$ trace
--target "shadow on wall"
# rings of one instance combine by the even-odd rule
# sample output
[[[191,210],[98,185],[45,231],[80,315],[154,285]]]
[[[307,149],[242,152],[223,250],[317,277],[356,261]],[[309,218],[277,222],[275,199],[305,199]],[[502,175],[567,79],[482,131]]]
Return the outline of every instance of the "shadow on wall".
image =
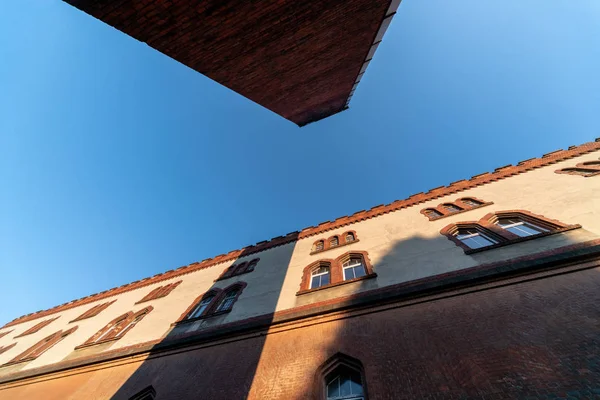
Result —
[[[174,339],[188,345],[209,332],[200,332],[187,338],[173,329],[114,395],[113,399],[129,399],[151,384],[156,392],[156,399],[327,399],[326,385],[333,396],[346,394],[348,390],[359,399],[411,399],[432,396],[443,399],[521,398],[532,393],[563,393],[576,391],[591,396],[600,392],[600,334],[597,328],[600,312],[596,306],[600,301],[600,275],[593,269],[463,293],[457,293],[456,273],[443,275],[454,288],[435,299],[417,296],[443,281],[429,278],[408,283],[394,290],[409,301],[385,305],[377,292],[379,280],[392,273],[412,276],[412,271],[397,270],[403,257],[413,255],[415,261],[424,259],[417,249],[439,248],[439,240],[415,237],[396,244],[374,267],[377,277],[297,296],[298,303],[311,304],[310,296],[322,306],[324,297],[342,300],[340,307],[348,309],[359,299],[354,293],[365,290],[372,304],[359,312],[349,311],[325,318],[303,315],[307,324],[301,328],[273,326],[270,330],[259,328],[236,335],[236,330],[251,326],[219,327],[217,333],[227,330],[230,335],[211,342],[209,336],[180,352],[168,354],[163,352]],[[469,257],[452,245],[431,258],[439,260],[452,253],[459,257]],[[283,269],[270,278],[270,285],[281,287],[287,271]],[[248,322],[260,321],[267,325],[277,318],[271,314]],[[417,263],[409,268],[428,268]],[[497,259],[502,249],[494,249]],[[292,244],[289,249],[290,259],[293,252]],[[268,305],[274,310],[277,302]]]

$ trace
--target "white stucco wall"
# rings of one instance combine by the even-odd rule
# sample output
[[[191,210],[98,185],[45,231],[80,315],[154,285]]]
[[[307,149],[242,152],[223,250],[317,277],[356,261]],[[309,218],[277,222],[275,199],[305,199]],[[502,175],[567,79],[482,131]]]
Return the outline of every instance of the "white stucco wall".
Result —
[[[600,159],[600,151],[592,153],[442,198],[387,214],[243,258],[236,262],[260,257],[260,261],[254,272],[216,282],[213,281],[233,262],[224,263],[105,299],[0,330],[12,332],[0,339],[0,347],[16,342],[16,346],[0,355],[0,364],[5,363],[45,337],[61,329],[65,330],[77,324],[78,330],[51,348],[34,361],[18,365],[22,369],[31,369],[72,357],[74,349],[117,316],[152,305],[155,309],[121,339],[106,346],[102,350],[119,348],[164,337],[171,329],[171,325],[187,308],[195,298],[212,287],[223,288],[239,280],[246,282],[247,286],[231,312],[203,324],[210,326],[291,308],[309,302],[403,282],[486,263],[504,260],[600,237],[600,176],[587,178],[553,173],[556,169],[573,166],[580,162]],[[439,232],[445,225],[460,221],[475,221],[492,211],[521,209],[569,224],[582,224],[580,229],[466,256],[463,251]],[[316,295],[296,296],[304,267],[321,258],[332,259],[350,250],[367,250],[378,278],[323,290]],[[455,200],[462,197],[475,197],[495,204],[434,221],[430,221],[420,213],[422,209]],[[356,231],[359,242],[310,256],[312,244],[318,239],[325,239],[335,234],[341,234],[350,229]],[[179,280],[184,281],[166,297],[137,305],[135,303],[155,288]],[[95,305],[116,299],[116,302],[95,317],[71,324],[69,322]],[[43,320],[56,317],[60,317],[35,334],[15,339],[14,337]],[[0,367],[0,375],[7,373],[10,369]],[[190,325],[184,329],[196,329],[199,324]]]

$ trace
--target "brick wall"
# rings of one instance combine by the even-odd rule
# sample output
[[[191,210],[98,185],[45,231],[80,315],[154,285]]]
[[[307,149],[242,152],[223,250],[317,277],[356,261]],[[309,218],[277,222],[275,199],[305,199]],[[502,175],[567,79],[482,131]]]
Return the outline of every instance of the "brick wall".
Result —
[[[32,398],[59,399],[70,398],[125,399],[150,384],[156,389],[159,399],[195,398],[202,399],[314,399],[315,372],[322,363],[338,351],[362,360],[370,399],[549,399],[562,398],[591,399],[600,397],[600,308],[600,268],[592,268],[463,294],[458,294],[410,305],[397,304],[391,309],[372,309],[365,314],[347,314],[332,318],[316,319],[272,330],[269,334],[236,339],[226,343],[212,343],[203,347],[162,356],[158,353],[145,360],[132,360],[99,367],[88,367],[73,375],[59,374],[51,379],[0,386],[0,399]]]

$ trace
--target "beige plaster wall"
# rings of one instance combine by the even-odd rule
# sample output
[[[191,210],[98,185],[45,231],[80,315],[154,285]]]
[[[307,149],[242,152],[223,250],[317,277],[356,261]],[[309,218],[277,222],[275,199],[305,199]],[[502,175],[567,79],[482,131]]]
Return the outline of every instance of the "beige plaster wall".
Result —
[[[73,350],[113,319],[129,311],[137,311],[151,304],[155,309],[120,340],[85,352],[120,348],[142,342],[164,338],[172,329],[171,325],[196,297],[212,287],[223,288],[239,280],[248,284],[231,313],[176,329],[189,331],[291,308],[300,305],[383,286],[399,283],[491,262],[504,260],[566,245],[598,238],[600,234],[600,176],[587,178],[553,173],[557,169],[600,158],[599,151],[549,166],[365,221],[243,258],[237,262],[260,257],[260,261],[254,272],[218,282],[213,282],[232,262],[224,263],[116,296],[117,301],[96,317],[71,324],[69,322],[93,306],[113,299],[107,299],[66,310],[51,316],[23,323],[13,327],[0,329],[0,333],[13,330],[10,334],[0,338],[0,346],[5,346],[17,341],[17,346],[0,355],[0,365],[8,361],[42,339],[58,330],[77,325],[78,330],[50,349],[34,361],[9,368],[0,368],[0,376],[16,369],[31,369],[77,356]],[[467,255],[439,232],[445,225],[460,221],[475,221],[490,212],[510,209],[522,209],[570,224],[582,224],[580,229],[471,255]],[[297,296],[304,266],[322,258],[334,258],[350,250],[367,250],[378,278],[340,286],[305,295]],[[420,210],[462,197],[475,197],[495,204],[431,222],[421,214]],[[312,244],[318,239],[344,233],[350,229],[355,230],[360,242],[310,256]],[[141,304],[134,304],[155,288],[179,280],[184,281],[170,294],[163,298]],[[56,316],[60,318],[35,334],[15,339],[14,337],[42,320]]]

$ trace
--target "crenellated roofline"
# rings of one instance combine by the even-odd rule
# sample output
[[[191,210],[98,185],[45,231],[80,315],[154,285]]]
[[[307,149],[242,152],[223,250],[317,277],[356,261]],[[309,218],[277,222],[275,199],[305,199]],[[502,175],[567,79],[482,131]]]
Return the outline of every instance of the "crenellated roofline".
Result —
[[[572,146],[565,150],[557,150],[539,157],[522,161],[514,165],[507,165],[496,169],[492,172],[488,172],[474,176],[469,179],[461,180],[451,183],[447,186],[441,186],[424,193],[417,193],[403,200],[397,200],[387,205],[382,204],[367,210],[361,210],[349,216],[345,216],[297,231],[249,246],[171,270],[98,293],[68,302],[46,310],[39,311],[17,318],[6,324],[2,328],[9,327],[69,309],[101,300],[143,287],[231,261],[319,234],[402,209],[410,207],[445,196],[477,187],[576,157],[600,150],[600,137],[594,141],[577,146]]]

